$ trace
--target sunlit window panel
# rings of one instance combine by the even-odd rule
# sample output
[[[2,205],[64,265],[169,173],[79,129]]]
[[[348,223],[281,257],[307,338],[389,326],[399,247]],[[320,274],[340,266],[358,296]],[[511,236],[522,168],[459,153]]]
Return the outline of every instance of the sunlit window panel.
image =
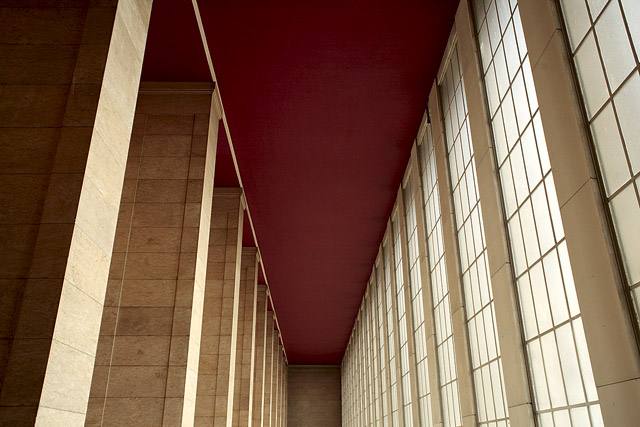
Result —
[[[387,312],[388,341],[387,341],[389,356],[390,395],[391,403],[391,425],[395,427],[399,426],[400,415],[399,410],[400,403],[398,400],[398,392],[397,373],[396,368],[397,364],[395,348],[395,330],[398,326],[394,318],[393,311],[393,306],[395,298],[391,284],[391,272],[392,268],[391,255],[388,247],[384,244],[383,249],[384,270],[385,292],[385,297]]]
[[[479,425],[508,426],[508,411],[504,388],[500,349],[496,330],[493,297],[487,259],[485,238],[482,221],[482,214],[478,191],[473,149],[468,124],[468,115],[462,75],[459,64],[457,44],[453,50],[441,84],[442,106],[444,114],[449,170],[453,191],[455,218],[465,299],[466,314]]]
[[[601,426],[602,420],[578,305],[572,273],[566,249],[564,233],[533,81],[531,68],[521,25],[517,1],[475,1],[477,25],[485,80],[490,103],[491,123],[495,141],[499,173],[503,193],[518,293],[524,326],[525,341],[535,398],[535,408],[540,424],[562,426]]]
[[[561,0],[561,4],[574,64],[580,85],[592,137],[620,252],[627,282],[635,305],[636,314],[640,312],[640,229],[637,225],[640,221],[640,112],[640,70],[638,60],[640,53],[640,3],[636,0],[609,1]]]
[[[413,323],[412,328],[415,349],[417,382],[419,417],[421,426],[433,426],[431,413],[430,384],[428,372],[428,367],[426,337],[426,329],[424,321],[424,312],[421,275],[419,258],[415,198],[411,176],[404,190],[405,223],[407,239],[409,274],[409,285]]]
[[[401,234],[398,214],[396,214],[392,221],[393,239],[394,267],[396,286],[396,295],[399,337],[400,363],[400,384],[402,392],[403,404],[402,410],[405,427],[409,427],[413,426],[411,386],[409,355],[408,335],[410,326],[407,319],[406,311],[405,286],[403,274],[401,240]]]
[[[380,367],[380,371],[379,375],[382,393],[381,392],[382,415],[382,423],[383,427],[387,427],[389,425],[388,402],[387,365],[387,361],[385,357],[386,339],[387,336],[384,325],[384,317],[386,314],[384,303],[384,292],[383,271],[382,264],[376,268],[376,282],[377,304],[377,325],[379,349]]]
[[[450,303],[447,277],[440,204],[434,148],[431,127],[427,126],[420,150],[421,179],[422,183],[428,251],[428,261],[431,284],[432,297],[435,325],[436,346],[438,359],[443,417],[443,423],[445,427],[462,426],[462,420],[460,406]]]

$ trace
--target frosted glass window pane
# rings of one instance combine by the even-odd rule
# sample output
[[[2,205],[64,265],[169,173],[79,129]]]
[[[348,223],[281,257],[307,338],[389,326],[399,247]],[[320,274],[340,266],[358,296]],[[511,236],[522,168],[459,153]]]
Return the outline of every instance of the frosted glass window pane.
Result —
[[[536,113],[533,120],[534,129],[537,141],[538,151],[540,159],[543,174],[547,174],[551,169],[549,158],[546,141],[543,130],[539,113]]]
[[[528,353],[531,371],[537,373],[537,375],[532,375],[535,395],[538,410],[550,409],[550,404],[545,375],[545,370],[542,357],[542,353],[540,346],[539,339],[537,339],[528,344]]]
[[[598,22],[596,23],[595,28],[609,83],[612,91],[614,92],[635,66],[635,61],[631,49],[619,6],[617,1],[610,1]]]
[[[630,177],[626,162],[625,154],[620,137],[612,106],[609,103],[593,122],[591,126],[601,168],[606,191],[608,195],[612,194],[628,181]]]
[[[525,171],[524,163],[521,151],[520,144],[518,144],[512,152],[510,157],[512,169],[513,178],[518,205],[523,203],[529,192]]]
[[[543,259],[543,263],[551,307],[552,316],[555,326],[569,319],[569,313],[566,300],[560,267],[556,252],[553,251]]]
[[[627,21],[628,27],[630,32],[632,36],[634,46],[637,52],[640,51],[640,3],[636,0],[622,0],[623,9],[625,17]]]
[[[505,204],[505,206],[508,218],[514,213],[517,208],[517,204],[515,194],[515,190],[512,182],[512,178],[510,164],[506,163],[499,171],[501,175],[501,179],[503,184],[503,189]]]
[[[535,219],[534,219],[530,200],[527,200],[520,209],[520,217],[527,260],[528,265],[532,264],[540,257],[540,253],[537,240],[535,225]]]
[[[574,337],[576,344],[576,348],[582,372],[583,372],[583,378],[588,401],[597,401],[597,392],[592,372],[590,359],[588,351],[581,319],[578,319],[573,322],[574,332]]]
[[[517,48],[516,37],[512,22],[510,22],[503,37],[503,41],[504,45],[505,53],[510,79],[511,82],[516,74],[520,65],[520,60]]]
[[[529,339],[537,335],[538,331],[535,317],[535,313],[533,303],[533,299],[531,294],[529,278],[527,273],[517,280],[518,292],[524,325],[525,339]]]
[[[558,246],[558,254],[560,261],[561,268],[565,285],[565,290],[570,313],[572,317],[578,315],[580,311],[576,293],[575,292],[575,287],[568,254],[565,241]]]
[[[511,95],[511,91],[509,91],[503,101],[502,106],[503,118],[505,126],[506,135],[509,148],[512,148],[519,136],[516,120],[515,112],[513,102]]]
[[[522,149],[525,163],[528,182],[530,188],[534,188],[542,180],[542,173],[538,159],[537,147],[532,125],[527,127],[527,128],[521,138]]]
[[[592,17],[593,20],[595,21],[602,10],[604,6],[607,2],[607,0],[587,0]]]
[[[507,142],[504,130],[501,108],[496,114],[492,122],[492,126],[496,145],[496,151],[498,163],[500,166],[508,154]]]
[[[495,52],[497,48],[500,41],[500,34],[501,34],[498,22],[498,17],[495,2],[496,1],[492,1],[488,11],[487,19],[490,41],[492,52]]]
[[[507,71],[507,67],[504,53],[502,44],[500,44],[496,53],[494,57],[494,65],[496,73],[500,99],[503,98],[509,86],[509,77]]]
[[[551,402],[552,407],[565,406],[567,403],[563,383],[563,375],[560,366],[558,355],[556,350],[555,333],[550,333],[541,337],[541,345],[547,377]]]
[[[553,419],[553,414],[551,413],[544,413],[539,416],[540,423],[540,427],[555,427],[555,425]]]
[[[546,290],[545,281],[543,274],[542,263],[540,262],[530,269],[530,280],[535,309],[537,317],[538,328],[541,334],[552,328],[553,324]]]
[[[511,13],[511,9],[508,0],[496,0],[497,9],[500,23],[501,32],[504,32],[506,26],[509,21]]]
[[[501,101],[498,98],[498,89],[495,76],[495,71],[493,63],[489,67],[485,80],[487,87],[488,101],[491,115],[494,115]]]
[[[580,426],[584,425],[585,426],[590,425],[589,413],[588,408],[584,407],[577,408],[571,409],[571,417],[573,422],[575,426]]]
[[[538,104],[533,77],[532,74],[532,70],[529,61],[529,57],[527,57],[524,62],[522,70],[524,77],[527,92],[529,96],[528,97],[531,113],[535,112],[538,108]]]
[[[564,236],[564,232],[563,227],[558,200],[555,188],[555,184],[552,175],[550,175],[545,178],[545,186],[548,196],[549,208],[552,220],[554,231],[556,237],[556,241],[559,242]]]
[[[479,39],[480,49],[482,53],[483,67],[483,72],[487,72],[486,71],[490,64],[492,55],[491,54],[488,31],[486,22],[484,22],[480,28],[479,35]]]
[[[593,32],[590,32],[585,41],[580,47],[576,53],[574,59],[576,68],[582,88],[582,92],[585,100],[585,107],[589,118],[591,119],[609,97],[606,83],[597,51]]]
[[[636,174],[640,169],[640,75],[636,72],[620,89],[614,98],[614,102],[616,111],[619,121],[633,173]]]
[[[527,54],[527,50],[520,15],[519,13],[515,13],[513,16],[514,30],[515,28],[517,42],[520,55],[520,58],[522,61]]]
[[[628,279],[632,285],[640,280],[640,228],[639,224],[640,214],[640,210],[636,193],[633,185],[629,185],[611,201],[611,207],[613,219],[626,269]]]
[[[511,237],[512,250],[514,254],[514,267],[516,275],[520,275],[526,268],[526,260],[524,248],[524,242],[521,235],[519,216],[517,213],[508,223],[510,237]]]
[[[584,0],[561,0],[562,7],[567,24],[569,40],[571,45],[572,53],[591,26],[586,5]]]
[[[573,339],[573,336],[570,324],[565,324],[556,331],[557,336],[558,348],[560,358],[565,380],[565,384],[567,392],[567,400],[570,405],[583,403],[585,399],[579,365]],[[584,425],[590,425],[578,423],[577,426]]]
[[[516,112],[520,134],[524,130],[531,118],[531,114],[529,110],[529,106],[523,78],[522,72],[518,72],[512,86],[513,100]]]
[[[540,186],[532,193],[532,203],[536,224],[541,252],[545,253],[556,243],[554,237],[552,224],[549,214],[547,200],[544,188],[544,186]]]
[[[571,422],[568,410],[563,410],[559,411],[555,411],[553,414],[554,421],[557,427],[558,426],[568,426],[572,425]],[[579,424],[574,424],[577,425],[581,425]]]

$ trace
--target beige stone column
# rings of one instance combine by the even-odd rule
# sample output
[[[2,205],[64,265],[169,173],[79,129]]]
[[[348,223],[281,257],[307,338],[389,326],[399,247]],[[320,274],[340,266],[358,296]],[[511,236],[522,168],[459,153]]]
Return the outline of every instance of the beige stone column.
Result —
[[[268,310],[266,314],[265,337],[265,357],[264,380],[263,386],[264,392],[261,427],[269,427],[271,419],[272,376],[273,372],[274,336],[274,327],[273,312]]]
[[[464,86],[467,103],[470,133],[473,145],[479,195],[482,205],[482,219],[486,238],[487,256],[492,286],[497,330],[499,340],[510,421],[513,426],[534,426],[533,405],[528,376],[519,308],[507,234],[502,193],[498,174],[495,148],[491,134],[491,126],[487,108],[486,94],[480,67],[480,59],[474,21],[468,1],[461,1],[456,16],[456,26],[460,65],[464,78]]]
[[[254,353],[255,361],[253,373],[254,378],[254,382],[252,406],[252,426],[257,427],[261,426],[262,418],[262,409],[264,397],[265,347],[266,329],[265,331],[266,322],[267,305],[266,286],[259,284],[257,287],[255,327],[255,342]]]
[[[387,406],[386,410],[389,424],[391,424],[392,409],[391,398],[391,384],[390,371],[392,368],[389,363],[390,357],[388,337],[387,312],[387,305],[385,288],[383,247],[380,245],[375,263],[375,267],[379,278],[382,312],[383,337],[380,337],[385,341],[384,352],[379,355],[380,361],[380,370],[383,362],[385,365],[385,374],[386,390],[380,390],[382,391],[386,391],[387,401]]]
[[[477,412],[474,393],[473,377],[466,319],[464,293],[460,269],[459,252],[455,226],[455,216],[452,195],[452,189],[447,160],[446,143],[444,132],[444,119],[441,109],[439,90],[435,81],[429,97],[429,109],[431,117],[434,146],[442,221],[444,249],[446,256],[446,273],[449,286],[453,333],[460,400],[460,405],[464,427],[477,425]]]
[[[390,274],[391,301],[385,298],[386,304],[390,304],[392,308],[392,316],[394,325],[386,325],[394,328],[393,343],[389,344],[394,346],[395,362],[394,366],[388,366],[396,371],[396,397],[398,404],[398,427],[404,427],[403,404],[403,399],[401,383],[400,350],[398,324],[397,299],[397,292],[394,268],[393,253],[393,236],[391,222],[392,221],[388,220],[385,235],[383,238],[383,258],[385,250],[388,256],[385,262],[386,268],[390,269],[389,276]],[[390,389],[389,397],[392,398]]]
[[[87,426],[133,425],[143,419],[147,425],[173,425],[193,423],[205,280],[219,115],[212,83],[143,83],[140,90],[115,241],[86,422]]]
[[[228,426],[232,419],[233,398],[235,387],[235,365],[240,274],[240,265],[243,217],[243,204],[241,190],[237,188],[215,188],[214,192],[205,289],[204,309],[197,389],[195,425]]]
[[[398,194],[396,204],[398,226],[400,229],[400,236],[402,259],[401,263],[404,287],[405,312],[407,327],[407,342],[409,357],[409,374],[411,382],[411,394],[413,425],[420,425],[419,403],[417,387],[417,364],[415,352],[415,336],[413,315],[413,308],[411,294],[411,281],[409,271],[408,259],[409,255],[407,243],[408,239],[406,224],[404,198],[404,193],[401,185]]]
[[[102,3],[67,2],[69,7],[45,7],[47,2],[25,2],[18,7],[1,7],[2,23],[0,30],[0,178],[0,202],[3,207],[0,217],[0,239],[3,243],[0,256],[0,313],[0,425],[54,425],[77,426],[84,424],[94,363],[131,131],[151,8],[151,0],[116,0]]]
[[[252,339],[254,308],[254,295],[256,290],[258,274],[257,267],[257,247],[244,247],[242,251],[242,263],[240,281],[238,344],[236,354],[236,378],[233,421],[234,426],[249,426],[251,379]]]
[[[434,426],[442,425],[443,419],[441,396],[441,386],[435,327],[433,296],[428,255],[427,228],[425,221],[424,201],[418,156],[418,146],[414,144],[411,154],[409,167],[415,204],[416,215],[419,264],[422,287],[422,296],[424,312],[424,323],[426,339],[428,372],[430,384],[430,396],[432,415],[432,421]]]
[[[621,268],[615,259],[611,231],[605,215],[605,205],[593,161],[586,122],[579,100],[579,90],[571,72],[572,67],[562,28],[562,21],[555,0],[518,0],[524,34],[533,71],[533,76],[562,218],[583,324],[604,421],[606,425],[632,425],[640,418],[640,359],[635,331],[626,296],[628,291],[620,277]]]

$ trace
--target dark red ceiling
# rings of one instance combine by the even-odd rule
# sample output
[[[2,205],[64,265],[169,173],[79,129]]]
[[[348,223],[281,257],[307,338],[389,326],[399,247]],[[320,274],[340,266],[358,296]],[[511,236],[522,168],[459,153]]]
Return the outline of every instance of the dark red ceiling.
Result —
[[[291,364],[340,364],[365,288],[428,97],[453,21],[458,1],[324,1],[320,2],[282,1],[202,1],[198,3],[242,179],[288,357]],[[210,80],[190,0],[155,0],[143,75],[144,80]],[[216,185],[231,180],[230,155],[216,171]]]

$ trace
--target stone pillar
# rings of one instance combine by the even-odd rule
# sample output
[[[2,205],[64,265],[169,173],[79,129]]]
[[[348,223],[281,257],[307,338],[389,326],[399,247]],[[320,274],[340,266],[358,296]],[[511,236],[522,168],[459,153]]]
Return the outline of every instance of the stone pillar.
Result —
[[[460,399],[460,407],[465,427],[477,425],[477,412],[474,393],[473,377],[465,310],[464,291],[460,269],[458,241],[456,236],[454,204],[452,198],[452,189],[447,160],[446,143],[444,132],[444,118],[441,110],[438,86],[434,83],[429,98],[429,110],[431,114],[433,139],[436,163],[442,222],[444,250],[446,257],[446,271],[450,294],[450,302],[455,353]]]
[[[193,424],[205,280],[211,212],[216,147],[220,114],[212,83],[142,83],[140,90],[118,222],[89,404],[86,426],[134,425],[139,422],[149,425]]]
[[[274,327],[273,312],[268,310],[266,315],[265,344],[265,358],[264,381],[263,385],[264,393],[261,427],[269,427],[271,418],[271,397],[273,365],[274,343]]]
[[[480,67],[480,59],[474,21],[468,1],[461,1],[456,16],[456,26],[461,70],[464,76],[464,86],[467,103],[470,133],[473,146],[477,175],[478,192],[482,205],[482,219],[486,237],[487,256],[492,287],[497,329],[501,353],[506,395],[511,426],[534,426],[533,405],[528,376],[517,294],[508,240],[502,194],[497,167],[495,146],[491,134],[490,118],[487,109],[486,94]]]
[[[240,285],[238,343],[236,354],[236,369],[233,418],[233,426],[249,426],[250,408],[249,404],[250,398],[251,378],[252,338],[254,307],[254,296],[257,284],[258,273],[257,268],[257,249],[253,247],[242,248]]]
[[[555,0],[518,0],[524,35],[528,49],[551,166],[553,171],[560,210],[579,303],[582,310],[582,321],[605,425],[632,425],[640,418],[640,357],[634,327],[635,320],[630,312],[626,297],[628,291],[620,276],[620,268],[614,255],[613,238],[605,213],[605,205],[591,151],[587,126],[579,99],[579,89],[571,73],[572,66],[562,27],[562,19]]]
[[[422,289],[422,298],[424,311],[425,335],[428,359],[427,360],[430,385],[430,395],[432,422],[435,427],[443,424],[443,418],[440,371],[438,363],[445,363],[439,360],[437,349],[435,319],[432,287],[428,254],[427,229],[425,221],[424,201],[418,156],[418,146],[414,143],[410,159],[410,179],[413,184],[411,188],[415,199],[415,209],[417,228],[418,251]]]
[[[262,420],[262,409],[264,397],[264,383],[265,361],[265,347],[266,329],[265,331],[266,322],[267,306],[266,285],[258,285],[257,289],[255,327],[255,344],[254,348],[255,358],[254,370],[253,372],[254,378],[252,420],[252,426],[257,427],[261,426]]]
[[[232,419],[232,409],[235,381],[235,369],[239,291],[240,287],[240,265],[243,217],[243,205],[241,188],[215,188],[214,192],[206,278],[202,329],[195,413],[195,426],[229,426]]]
[[[84,424],[106,288],[130,137],[151,9],[151,0],[114,0],[109,2],[66,2],[67,7],[39,7],[40,2],[25,2],[18,7],[1,7],[2,23],[0,30],[0,128],[0,202],[3,208],[0,218],[0,239],[3,243],[0,265],[1,298],[0,307],[0,424],[16,426],[29,425],[54,425],[79,426]]]

